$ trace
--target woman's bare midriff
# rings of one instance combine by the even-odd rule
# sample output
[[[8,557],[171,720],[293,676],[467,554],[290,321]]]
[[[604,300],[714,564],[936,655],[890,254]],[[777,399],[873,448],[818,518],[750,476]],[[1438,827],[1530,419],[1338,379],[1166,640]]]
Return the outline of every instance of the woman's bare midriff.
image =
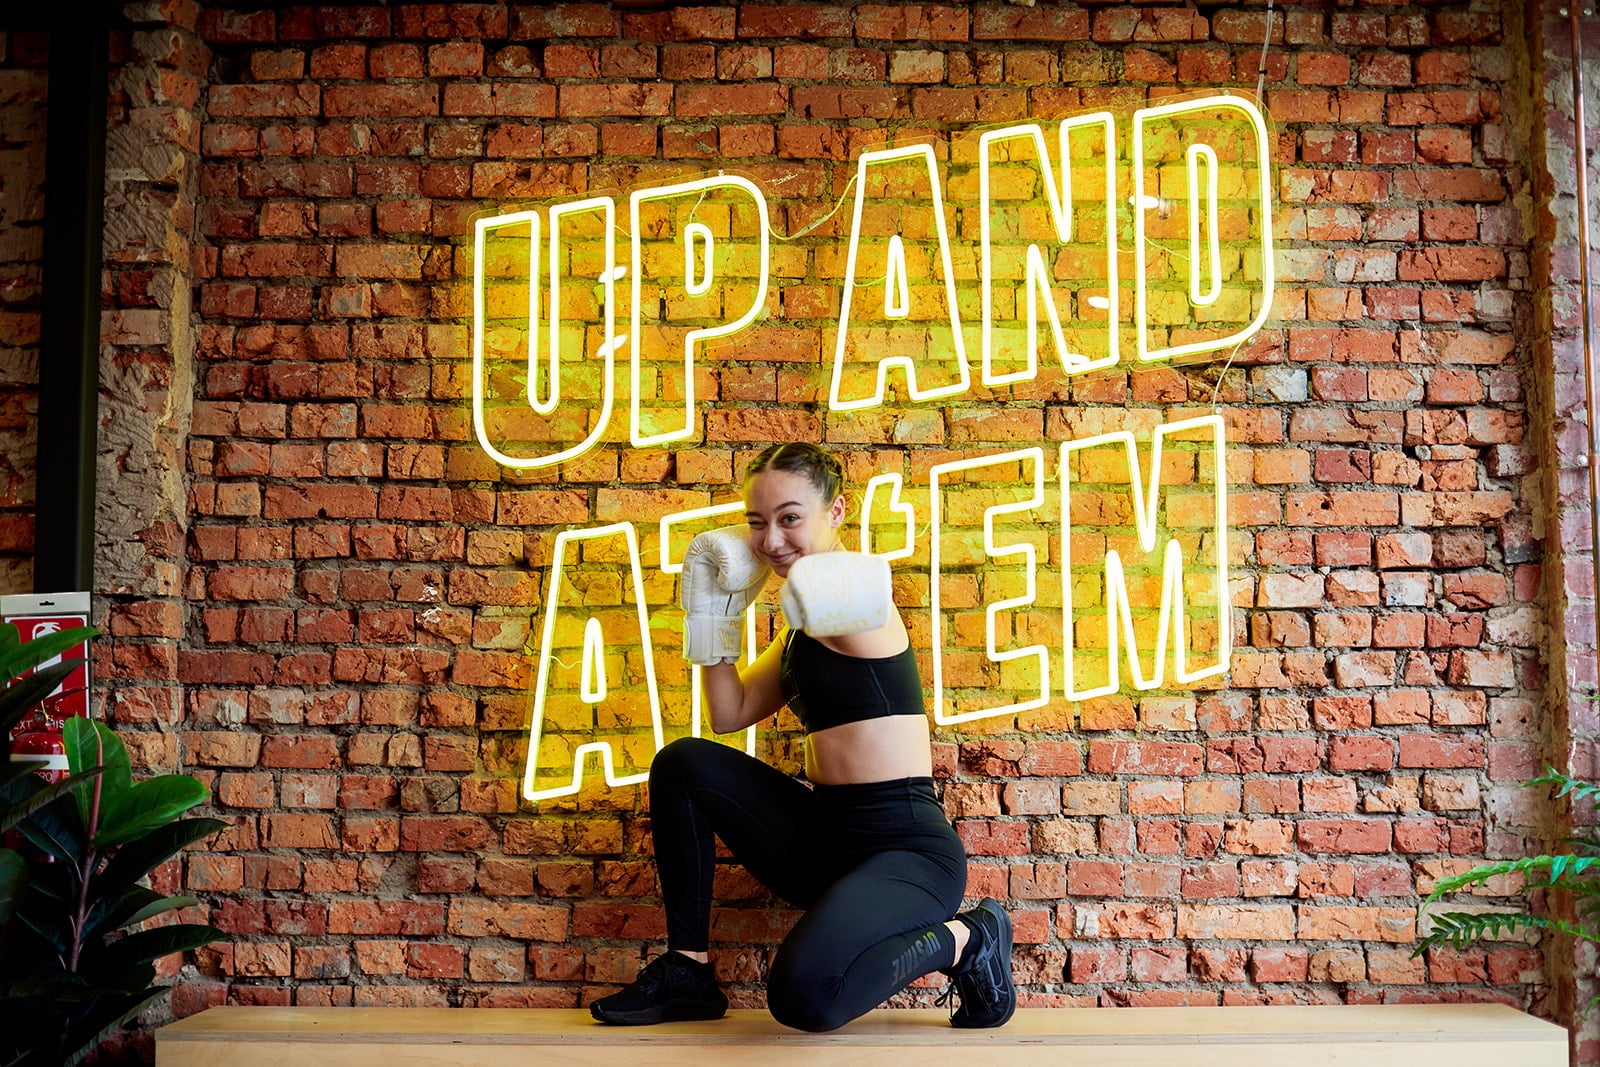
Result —
[[[932,775],[931,738],[927,718],[921,715],[895,715],[849,723],[810,733],[806,739],[806,771],[809,781],[823,785],[854,784]]]

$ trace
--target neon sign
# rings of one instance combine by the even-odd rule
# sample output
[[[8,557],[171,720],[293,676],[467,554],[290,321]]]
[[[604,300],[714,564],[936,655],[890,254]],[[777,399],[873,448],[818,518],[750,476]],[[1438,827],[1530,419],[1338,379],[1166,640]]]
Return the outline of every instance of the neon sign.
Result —
[[[1235,348],[1262,327],[1273,299],[1270,144],[1265,120],[1251,100],[1223,94],[1139,109],[1124,130],[1109,111],[988,130],[944,147],[920,143],[865,152],[856,160],[845,248],[785,246],[772,240],[769,189],[726,173],[631,192],[622,230],[615,198],[600,196],[478,220],[473,243],[472,421],[478,444],[502,466],[534,470],[572,461],[601,443],[623,441],[613,415],[628,407],[626,442],[639,449],[701,438],[697,377],[713,344],[729,345],[785,298],[775,279],[834,278],[840,293],[832,330],[822,346],[830,411],[951,402],[974,390],[1029,384],[1045,372],[1073,377],[1134,360],[1145,365]],[[1225,445],[1220,415],[1107,432],[936,464],[916,486],[890,470],[867,481],[858,529],[859,548],[928,572],[934,721],[941,725],[1033,713],[1056,700],[1081,701],[1120,692],[1192,684],[1224,674],[1229,660]],[[702,734],[697,667],[687,670],[687,702],[663,706],[644,591],[681,570],[681,550],[695,530],[736,520],[737,502],[646,517],[644,552],[634,520],[556,534],[550,565],[523,793],[530,801],[578,793],[591,754],[611,786],[642,781],[651,756],[674,733]],[[747,654],[755,653],[755,613],[747,616]],[[583,587],[608,573],[606,597]]]

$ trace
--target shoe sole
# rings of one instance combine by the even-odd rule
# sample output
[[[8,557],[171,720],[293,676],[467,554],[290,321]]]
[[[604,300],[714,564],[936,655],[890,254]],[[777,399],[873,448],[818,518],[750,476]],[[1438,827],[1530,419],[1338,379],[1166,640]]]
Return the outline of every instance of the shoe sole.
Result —
[[[598,1021],[611,1025],[653,1025],[670,1022],[691,1021],[709,1021],[722,1018],[726,1013],[725,1007],[713,1013],[708,1012],[676,1011],[671,1008],[628,1012],[602,1011],[595,1005],[591,1005],[591,1016]]]

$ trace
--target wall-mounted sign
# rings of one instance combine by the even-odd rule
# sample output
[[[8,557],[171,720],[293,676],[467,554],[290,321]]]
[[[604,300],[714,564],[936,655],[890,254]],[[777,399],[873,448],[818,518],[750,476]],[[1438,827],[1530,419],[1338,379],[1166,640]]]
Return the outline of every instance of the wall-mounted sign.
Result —
[[[807,226],[809,210],[749,178],[723,173],[631,192],[626,207],[604,195],[479,220],[473,250],[472,421],[478,444],[501,465],[527,469],[566,463],[606,440],[642,448],[702,439],[696,372],[711,344],[731,344],[762,316],[782,316],[798,330],[821,329],[831,412],[948,403],[1052,375],[1080,376],[1124,363],[1150,364],[1234,349],[1261,328],[1273,300],[1270,140],[1264,116],[1248,98],[1226,95],[1176,99],[1134,112],[1126,126],[1107,111],[862,152],[841,201],[851,205],[842,244],[797,245],[773,235],[774,202],[794,233]],[[1194,682],[1226,672],[1229,654],[1224,432],[1220,415],[1179,414],[1168,422],[1140,409],[1138,425],[1079,422],[1073,438],[935,465],[918,487],[887,471],[866,486],[860,547],[928,568],[935,720],[943,725],[1030,711],[1051,703]],[[661,576],[677,572],[682,546],[697,529],[726,523],[736,504],[556,534],[542,619],[524,795],[533,800],[578,792],[591,753],[611,785],[641,781],[652,755],[673,733],[701,731],[696,683],[680,708],[664,714],[644,593],[651,547]],[[983,657],[974,663],[965,631],[970,613],[981,612]],[[965,688],[950,681],[977,673],[986,684]]]
[[[41,595],[20,594],[0,596],[0,618],[18,628],[20,641],[25,642],[57,632],[89,625],[90,595],[87,591]],[[89,690],[88,641],[83,641],[62,654],[46,660],[33,669],[48,667],[68,659],[83,660],[44,701],[44,706],[55,719],[89,714]]]

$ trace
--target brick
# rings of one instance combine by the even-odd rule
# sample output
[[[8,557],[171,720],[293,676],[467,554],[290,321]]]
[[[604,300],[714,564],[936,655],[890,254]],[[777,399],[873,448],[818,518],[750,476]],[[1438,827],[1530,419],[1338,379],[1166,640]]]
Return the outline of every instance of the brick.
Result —
[[[307,83],[290,84],[216,85],[209,88],[207,108],[211,118],[242,117],[254,118],[275,117],[314,116],[327,105],[318,86]]]
[[[1341,820],[1305,820],[1296,824],[1296,837],[1301,848],[1311,853],[1356,854],[1383,854],[1390,850],[1392,838],[1392,826],[1388,821],[1376,819],[1365,820],[1345,819]]]
[[[1311,953],[1309,964],[1309,978],[1313,981],[1361,982],[1366,979],[1366,963],[1364,955],[1358,951],[1336,949]]]
[[[1294,910],[1286,905],[1195,905],[1181,904],[1177,911],[1177,936],[1189,938],[1240,938],[1252,940],[1284,940],[1294,937]]]
[[[427,116],[440,114],[438,88],[430,84],[407,84],[403,85],[338,85],[327,88],[323,93],[322,106],[323,114],[333,118],[341,116],[395,118],[410,116]]]
[[[1096,742],[1090,742],[1088,766],[1091,773],[1132,773],[1192,775],[1200,772],[1202,752],[1200,746],[1184,743],[1146,742]]]
[[[746,115],[784,114],[788,106],[784,86],[695,86],[681,85],[676,88],[673,103],[673,113],[680,117],[718,117]],[[563,110],[565,114],[566,101],[563,97]]]
[[[854,12],[854,36],[859,39],[881,39],[901,41],[965,42],[968,37],[971,16],[967,10],[956,6],[911,4],[907,5],[872,4],[859,6]]]
[[[1298,908],[1299,928],[1298,935],[1301,939],[1406,943],[1415,939],[1415,910],[1395,907],[1367,907],[1302,905]]]
[[[853,21],[851,11],[842,6],[820,5],[765,5],[740,9],[737,24],[737,35],[742,38],[780,38],[789,39],[848,38],[852,35]]]
[[[1089,39],[1090,23],[1089,12],[1079,9],[1049,9],[1023,10],[1003,8],[981,8],[972,16],[971,35],[973,41],[997,40],[1004,41],[1043,40],[1048,41],[1080,41]],[[1103,39],[1097,31],[1096,40]]]

